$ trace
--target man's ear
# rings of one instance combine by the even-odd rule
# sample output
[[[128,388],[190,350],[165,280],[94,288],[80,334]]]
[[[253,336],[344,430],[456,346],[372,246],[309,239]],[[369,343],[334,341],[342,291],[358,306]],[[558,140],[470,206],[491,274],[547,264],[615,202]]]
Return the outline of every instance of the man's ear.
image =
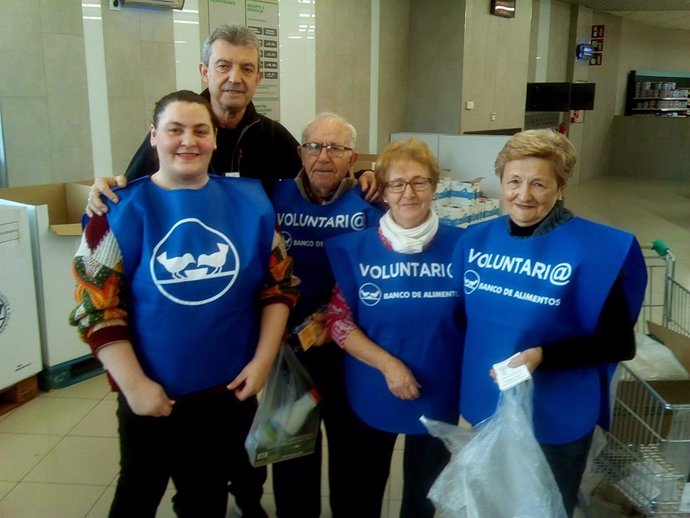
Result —
[[[208,68],[204,63],[200,63],[199,66],[199,71],[201,76],[204,83],[208,83]]]
[[[351,153],[350,164],[350,169],[352,169],[352,168],[359,158],[359,153],[355,150],[354,149]]]

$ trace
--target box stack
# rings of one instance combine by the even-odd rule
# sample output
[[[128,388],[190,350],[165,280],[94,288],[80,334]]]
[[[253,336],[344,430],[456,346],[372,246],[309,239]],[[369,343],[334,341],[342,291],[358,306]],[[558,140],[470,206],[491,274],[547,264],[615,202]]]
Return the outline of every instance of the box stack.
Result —
[[[37,320],[30,323],[33,329],[39,329],[43,369],[40,374],[44,389],[60,388],[102,372],[100,365],[92,356],[87,346],[80,341],[75,328],[68,324],[68,312],[74,305],[74,282],[71,272],[72,259],[81,241],[81,218],[87,199],[89,186],[76,183],[58,183],[23,187],[0,189],[0,207],[17,207],[24,210],[28,219],[27,243],[31,258],[22,262],[22,268],[30,272],[36,283],[36,305],[38,309]]]
[[[434,208],[440,219],[441,223],[454,226],[465,227],[499,216],[499,200],[484,196],[481,191],[480,186],[482,178],[468,181],[458,180],[443,176],[439,181],[434,202]]]
[[[15,385],[21,382],[32,379],[41,369],[41,345],[40,341],[34,271],[32,265],[32,253],[28,210],[21,206],[4,206],[0,204],[0,284],[0,359],[0,414],[25,398]]]

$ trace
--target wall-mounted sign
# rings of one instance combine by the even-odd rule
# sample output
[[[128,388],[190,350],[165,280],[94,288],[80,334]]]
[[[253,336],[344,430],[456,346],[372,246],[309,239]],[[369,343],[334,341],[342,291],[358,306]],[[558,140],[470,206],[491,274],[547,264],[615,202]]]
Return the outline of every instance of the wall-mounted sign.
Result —
[[[246,0],[246,25],[257,34],[262,47],[260,58],[263,78],[257,89],[253,101],[258,112],[276,120],[280,120],[280,83],[279,79],[280,67],[279,53],[278,0]]]
[[[516,7],[516,0],[490,0],[490,13],[494,15],[511,18],[515,17]]]
[[[589,58],[589,65],[594,66],[598,66],[602,65],[603,59],[605,25],[593,25],[591,29],[591,39],[590,43],[594,52],[592,54]]]

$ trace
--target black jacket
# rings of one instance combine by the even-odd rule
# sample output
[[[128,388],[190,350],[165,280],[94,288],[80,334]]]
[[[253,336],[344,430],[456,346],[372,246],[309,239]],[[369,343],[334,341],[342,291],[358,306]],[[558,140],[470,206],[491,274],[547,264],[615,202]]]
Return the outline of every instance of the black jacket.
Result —
[[[270,196],[274,184],[280,179],[295,177],[301,168],[301,162],[297,150],[299,144],[286,128],[276,121],[257,113],[254,105],[250,102],[241,121],[235,129],[218,128],[217,147],[212,156],[209,168],[209,173],[221,175],[228,173],[238,173],[243,177],[259,179]],[[158,159],[156,151],[150,146],[150,132],[132,159],[125,174],[129,181],[143,176],[152,174],[158,170]],[[205,90],[201,95],[208,99],[210,94]]]

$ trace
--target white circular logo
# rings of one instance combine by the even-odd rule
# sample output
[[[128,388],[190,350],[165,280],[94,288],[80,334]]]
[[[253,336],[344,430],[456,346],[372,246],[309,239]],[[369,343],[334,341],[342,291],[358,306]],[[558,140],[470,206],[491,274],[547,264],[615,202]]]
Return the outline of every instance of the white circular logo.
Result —
[[[364,283],[359,289],[359,297],[361,301],[364,305],[370,306],[374,306],[381,300],[382,296],[382,292],[380,288],[375,284],[371,283]]]
[[[464,277],[464,292],[469,295],[475,291],[479,287],[480,283],[480,277],[476,271],[472,270],[466,270]]]
[[[181,305],[202,305],[213,301],[224,295],[234,284],[240,269],[240,259],[236,248],[227,236],[215,229],[209,227],[196,218],[187,218],[177,222],[154,248],[150,261],[150,274],[159,291],[167,298]]]

